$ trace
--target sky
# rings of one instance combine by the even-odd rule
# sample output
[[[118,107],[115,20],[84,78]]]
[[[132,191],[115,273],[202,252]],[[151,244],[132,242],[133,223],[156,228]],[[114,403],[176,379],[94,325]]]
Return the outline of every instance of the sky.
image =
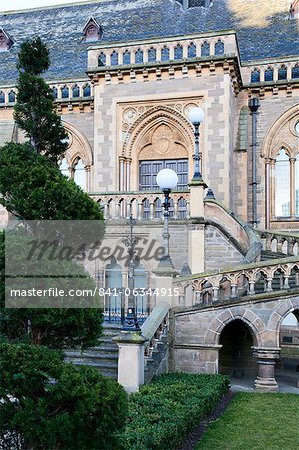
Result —
[[[0,0],[0,12],[7,11],[26,9],[46,6],[71,3],[75,3],[78,1],[74,0],[12,0],[8,1],[4,0]]]

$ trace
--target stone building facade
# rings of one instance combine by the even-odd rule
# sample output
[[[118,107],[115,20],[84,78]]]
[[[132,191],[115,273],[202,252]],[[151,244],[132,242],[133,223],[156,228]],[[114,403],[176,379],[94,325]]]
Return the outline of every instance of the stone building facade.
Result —
[[[239,0],[90,0],[76,4],[0,14],[0,145],[10,140],[22,141],[23,137],[13,122],[13,108],[16,97],[16,58],[20,44],[27,37],[38,35],[49,45],[52,64],[45,77],[53,90],[56,110],[60,114],[69,136],[69,147],[61,165],[61,170],[80,184],[96,201],[101,202],[108,226],[107,238],[116,245],[121,240],[127,217],[132,213],[137,220],[136,233],[142,238],[162,243],[162,195],[157,186],[155,176],[160,168],[171,167],[179,174],[179,187],[171,195],[170,248],[175,267],[178,273],[187,262],[194,273],[259,262],[258,239],[264,239],[265,251],[290,254],[298,256],[299,206],[299,40],[298,1],[285,0],[246,2]],[[200,129],[201,168],[205,184],[212,189],[216,200],[204,201],[204,192],[197,191],[195,203],[189,184],[194,172],[194,129],[188,118],[188,112],[192,106],[200,106],[206,114]],[[153,282],[157,261],[144,262],[148,285]],[[98,268],[103,285],[107,279],[108,260],[100,263]],[[127,268],[121,265],[121,283],[127,284]],[[185,312],[177,318],[178,327],[185,327]],[[178,338],[177,355],[181,352],[189,338],[184,336],[182,349]],[[207,324],[214,318],[208,312],[203,321]],[[179,367],[184,367],[184,359],[188,353],[184,350]],[[3,225],[7,215],[2,211]],[[203,326],[201,331],[204,335],[208,330]]]

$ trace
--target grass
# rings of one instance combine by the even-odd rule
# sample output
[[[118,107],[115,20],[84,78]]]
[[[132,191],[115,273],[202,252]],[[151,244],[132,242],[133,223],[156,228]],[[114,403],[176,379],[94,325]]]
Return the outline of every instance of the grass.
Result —
[[[299,449],[299,396],[295,394],[279,394],[237,393],[222,416],[212,424],[202,437],[196,446],[196,450],[214,450],[218,449],[225,450],[295,450]]]

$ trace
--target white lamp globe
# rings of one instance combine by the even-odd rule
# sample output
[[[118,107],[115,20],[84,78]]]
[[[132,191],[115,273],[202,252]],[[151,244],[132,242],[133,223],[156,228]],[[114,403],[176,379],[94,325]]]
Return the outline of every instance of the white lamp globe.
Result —
[[[178,177],[176,173],[176,172],[171,169],[163,169],[158,172],[156,179],[157,183],[161,190],[170,189],[170,190],[176,187],[176,186],[178,182]]]
[[[193,125],[202,123],[205,115],[203,110],[199,107],[193,107],[189,110],[188,115],[188,117],[190,121]]]

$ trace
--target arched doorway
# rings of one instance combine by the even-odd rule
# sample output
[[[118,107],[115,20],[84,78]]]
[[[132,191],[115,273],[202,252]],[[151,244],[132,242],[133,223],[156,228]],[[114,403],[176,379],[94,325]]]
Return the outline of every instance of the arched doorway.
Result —
[[[234,378],[243,379],[245,378],[253,380],[255,378],[257,371],[256,361],[252,353],[252,347],[255,343],[250,329],[241,319],[236,319],[225,326],[220,336],[220,345],[222,345],[219,356],[219,372]]]
[[[297,309],[287,315],[282,322],[279,331],[280,359],[277,364],[276,369],[276,377],[281,391],[287,388],[298,389],[299,393],[299,310]]]

